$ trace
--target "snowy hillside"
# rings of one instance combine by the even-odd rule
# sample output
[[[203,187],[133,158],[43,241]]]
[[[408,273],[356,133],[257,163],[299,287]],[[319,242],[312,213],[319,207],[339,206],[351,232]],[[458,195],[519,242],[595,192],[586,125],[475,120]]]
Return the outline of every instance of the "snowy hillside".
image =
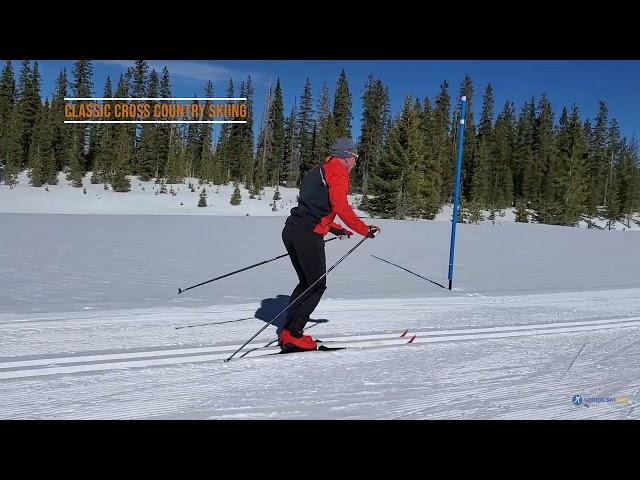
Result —
[[[11,213],[88,214],[139,215],[209,215],[254,216],[288,216],[290,209],[294,207],[299,190],[295,188],[279,187],[280,200],[276,201],[277,212],[272,207],[275,187],[264,187],[264,197],[251,199],[249,190],[240,185],[242,200],[239,206],[230,205],[230,201],[234,188],[232,184],[219,186],[215,185],[200,185],[198,179],[186,178],[184,184],[166,185],[166,193],[160,194],[161,186],[153,181],[144,182],[130,175],[131,191],[126,193],[105,190],[103,184],[90,184],[91,172],[86,174],[83,183],[86,195],[82,189],[70,186],[61,172],[58,176],[58,184],[45,187],[33,187],[29,185],[29,179],[25,170],[19,177],[19,183],[12,189],[0,183],[0,212]],[[197,207],[202,188],[206,188],[207,198],[207,207]],[[195,191],[191,192],[188,186],[191,181]],[[170,193],[173,188],[175,195]]]
[[[131,191],[124,193],[104,189],[103,184],[90,184],[91,172],[87,173],[83,181],[84,188],[73,188],[60,172],[58,184],[46,187],[30,187],[26,170],[19,175],[19,182],[13,189],[0,183],[0,213],[94,214],[129,215],[206,215],[229,216],[288,216],[291,208],[295,206],[299,189],[279,187],[280,199],[276,203],[277,211],[273,210],[274,187],[264,187],[264,197],[251,199],[249,191],[241,186],[242,203],[236,207],[230,204],[234,185],[200,185],[198,179],[186,178],[184,184],[166,185],[166,193],[159,193],[162,187],[153,181],[143,182],[132,176],[128,177],[131,182]],[[515,209],[509,208],[498,212],[494,221],[489,220],[490,211],[483,211],[483,224],[501,225],[515,222]],[[612,222],[611,229],[640,231],[640,213],[631,220],[629,227],[624,222]],[[445,205],[436,216],[435,221],[451,222],[453,205]],[[357,209],[361,195],[350,195],[350,201],[359,217],[368,217],[367,213]],[[606,219],[592,218],[590,222],[595,229],[609,228]],[[207,207],[197,207],[202,187],[207,191]],[[586,219],[579,223],[579,227],[588,228]],[[195,191],[191,192],[188,185],[191,181]]]

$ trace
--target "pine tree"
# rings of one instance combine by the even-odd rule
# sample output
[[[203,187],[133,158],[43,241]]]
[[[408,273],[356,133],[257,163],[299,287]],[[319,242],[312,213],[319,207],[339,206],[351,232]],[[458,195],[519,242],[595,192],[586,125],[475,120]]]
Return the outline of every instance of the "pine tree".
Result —
[[[425,159],[425,147],[426,143],[421,126],[422,121],[421,112],[411,96],[407,96],[401,112],[389,135],[389,140],[386,154],[374,172],[372,186],[375,197],[368,202],[370,211],[381,216],[392,216],[400,219],[408,217],[433,218],[439,209],[438,198],[438,189],[429,173],[428,163]]]
[[[70,137],[71,133],[74,129],[64,123],[65,115],[65,99],[68,95],[68,82],[65,68],[60,73],[57,80],[55,93],[52,100],[51,105],[53,124],[53,148],[56,161],[56,169],[61,171],[65,168],[70,145]]]
[[[271,86],[271,80],[269,83],[260,130],[256,156],[254,163],[253,182],[254,189],[261,190],[269,179],[268,166],[273,163],[273,125],[271,122],[271,111],[273,98],[273,90]]]
[[[215,154],[212,148],[211,144],[211,140],[209,137],[205,137],[205,142],[203,146],[201,158],[201,173],[200,178],[207,182],[213,182],[215,177]]]
[[[277,185],[274,192],[273,200],[276,201],[281,199],[281,196],[279,191],[279,187]]]
[[[487,206],[490,202],[489,166],[490,158],[488,140],[486,136],[482,136],[475,156],[475,169],[472,178],[470,197],[473,202],[479,206]]]
[[[106,185],[112,172],[112,166],[114,139],[114,128],[111,124],[100,125],[99,145],[97,149],[96,160],[90,180],[91,184],[103,183]],[[103,98],[112,98],[112,83],[108,75],[104,85]]]
[[[312,121],[311,130],[310,146],[309,161],[310,161],[309,168],[310,169],[317,165],[316,160],[319,156],[320,148],[318,144],[319,139],[318,134],[318,127],[317,120],[313,119]]]
[[[396,214],[396,208],[399,197],[401,193],[401,187],[403,171],[403,159],[397,154],[402,150],[401,139],[400,117],[399,115],[391,122],[385,147],[383,156],[373,169],[371,175],[371,191],[374,197],[369,199],[366,205],[367,213],[384,218],[393,218]]]
[[[79,133],[76,129],[71,138],[71,142],[70,146],[68,164],[66,168],[67,172],[66,179],[70,182],[72,186],[78,188],[83,186],[82,180],[83,178],[83,170],[81,164],[81,157],[79,149],[80,143],[77,137]]]
[[[129,192],[131,186],[130,181],[127,177],[130,173],[130,159],[132,154],[131,133],[127,128],[120,128],[116,131],[115,140],[115,159],[113,173],[111,176],[111,183],[114,191],[119,192]]]
[[[146,60],[135,60],[133,67],[130,67],[130,77],[128,83],[130,92],[132,97],[137,98],[145,97],[148,90],[149,66]]]
[[[592,152],[594,148],[595,143],[594,138],[594,130],[588,117],[583,124],[583,131],[585,140],[587,147],[588,153],[587,151],[589,161],[587,163],[591,161]]]
[[[565,189],[563,207],[563,219],[562,223],[565,225],[575,225],[585,208],[585,202],[588,196],[587,147],[579,115],[578,107],[574,105],[571,117],[569,121],[569,155],[563,169]]]
[[[296,104],[294,99],[294,105],[287,122],[285,141],[285,153],[283,171],[286,172],[286,186],[289,187],[297,186],[300,178],[299,142],[297,140],[297,129]]]
[[[434,152],[435,136],[433,135],[434,129],[434,109],[428,96],[426,96],[420,109],[421,113],[421,123],[420,127],[423,133],[423,136],[425,140],[425,162],[431,162],[431,167],[427,173],[432,174],[436,180],[438,187],[435,188],[436,200],[439,205],[440,201],[442,189],[442,175],[441,166]],[[362,198],[366,200],[366,196]]]
[[[457,219],[457,223],[462,223],[462,224],[470,222],[469,221],[468,206],[468,202],[464,200],[465,199],[461,196],[459,200],[459,205]]]
[[[47,184],[57,184],[57,173],[54,154],[52,144],[53,135],[51,121],[50,107],[47,101],[44,106],[41,106],[37,115],[31,144],[29,150],[29,154],[30,180],[32,185],[38,187]]]
[[[12,64],[10,60],[7,60],[2,71],[2,75],[0,81],[0,129],[4,132],[10,118],[13,109],[16,103],[16,87]]]
[[[9,130],[9,121],[14,108],[16,104],[16,82],[13,73],[13,68],[11,65],[11,60],[7,60],[2,71],[2,77],[0,80],[0,138],[3,138]],[[1,154],[0,158],[3,158]]]
[[[413,124],[410,131],[411,133],[407,138],[411,156],[415,156],[417,169],[420,174],[421,178],[418,180],[420,184],[419,194],[420,198],[419,207],[413,214],[422,218],[433,219],[440,208],[440,193],[442,189],[441,183],[442,179],[439,162],[436,157],[430,155],[427,149],[428,143],[426,140],[427,132],[424,128],[424,123],[425,115],[417,98],[413,110]]]
[[[609,128],[607,136],[607,148],[606,155],[608,158],[609,165],[605,175],[603,204],[607,213],[607,218],[615,220],[622,214],[621,207],[621,202],[623,202],[624,193],[620,191],[622,177],[623,175],[622,169],[623,161],[621,153],[622,142],[620,136],[619,127],[617,121],[613,119]]]
[[[137,162],[136,171],[141,181],[146,181],[150,180],[158,169],[158,154],[159,148],[157,124],[151,123],[146,123],[141,125],[139,147],[136,158]],[[156,71],[152,70],[148,77],[147,90],[143,93],[142,97],[154,98],[158,97],[159,79]],[[155,102],[152,101],[148,102],[153,113]],[[141,81],[138,77],[143,74],[138,72],[136,79],[136,84]],[[140,66],[141,72],[144,67]]]
[[[20,125],[17,119],[18,117],[17,108],[14,108],[9,119],[9,129],[6,136],[2,136],[2,143],[4,146],[4,183],[12,187],[17,183],[17,176],[21,169],[22,154],[21,137],[21,133],[19,130]]]
[[[526,223],[530,222],[529,221],[529,215],[527,211],[525,202],[521,200],[516,203],[515,222]]]
[[[167,182],[171,184],[184,183],[184,169],[182,163],[182,154],[181,137],[179,129],[174,127],[171,133],[171,141],[169,149],[169,156],[166,167],[166,172]]]
[[[132,79],[131,89],[132,97],[136,98],[140,98],[144,97],[148,89],[148,72],[149,68],[148,63],[144,60],[136,60],[132,69]]]
[[[146,60],[134,60],[134,66],[129,68],[127,77],[128,89],[131,94],[130,96],[134,98],[141,98],[145,97],[149,87],[149,72],[148,74],[149,66]],[[137,123],[133,125],[133,139],[132,164],[134,174],[142,175],[142,178],[147,178],[146,173],[141,173],[139,169],[142,162],[143,153],[141,147],[143,129],[146,125]],[[144,101],[135,100],[130,103],[135,105],[144,103]],[[137,116],[135,120],[143,120],[141,116]]]
[[[344,137],[351,137],[352,103],[345,71],[343,69],[339,77],[334,100],[333,112],[333,116],[335,124],[335,138]]]
[[[425,134],[426,148],[428,154],[432,154],[434,141],[435,140],[432,136],[435,120],[435,106],[429,97],[425,95],[421,109],[421,128]]]
[[[405,109],[406,115],[402,122],[404,142],[404,155],[407,162],[405,166],[406,170],[405,178],[407,179],[404,198],[404,203],[401,207],[399,218],[405,218],[405,215],[412,217],[421,217],[425,215],[423,203],[424,198],[428,193],[428,187],[425,181],[425,171],[424,167],[425,149],[426,142],[424,139],[424,133],[421,128],[422,120],[422,114],[419,101],[415,101],[409,96],[405,101]],[[408,102],[412,103],[411,107]]]
[[[621,204],[619,186],[617,177],[612,177],[611,190],[609,196],[607,205],[605,207],[605,211],[606,217],[610,223],[619,220],[622,216],[622,206]]]
[[[247,110],[246,123],[244,124],[235,125],[238,132],[238,141],[239,177],[244,183],[252,183],[253,173],[254,139],[253,138],[253,105],[254,89],[251,77],[249,75],[243,85],[241,96],[246,98],[246,106]]]
[[[555,165],[542,173],[543,179],[542,185],[543,187],[541,200],[535,206],[536,210],[535,218],[544,223],[564,225],[566,219],[563,211],[566,200],[566,191],[569,181],[569,176],[574,174],[572,164],[572,159],[575,133],[572,129],[571,122],[567,110],[563,108],[559,124],[554,133],[555,155]]]
[[[532,170],[529,166],[533,161],[534,125],[535,127],[535,102],[533,97],[530,102],[524,102],[518,122],[515,146],[513,150],[513,157],[512,161],[514,178],[513,182],[514,186],[514,196],[518,199],[522,198],[527,202],[532,200],[525,195],[524,181],[525,171]]]
[[[493,134],[493,113],[494,109],[493,90],[490,82],[486,88],[483,98],[483,102],[478,131],[478,140],[484,139],[490,144]]]
[[[171,135],[171,124],[159,124],[157,127],[157,156],[155,164],[155,169],[154,176],[157,178],[165,176],[165,169],[168,161],[170,137]],[[162,98],[171,98],[171,88],[169,71],[165,65],[162,71],[162,76],[160,82],[159,96]],[[160,120],[168,120],[168,117],[162,116]],[[163,101],[163,104],[169,104],[173,102],[170,102]]]
[[[450,97],[448,91],[448,82],[444,81],[440,86],[440,92],[436,98],[432,112],[432,120],[430,123],[431,130],[427,132],[427,138],[430,139],[428,146],[428,154],[433,158],[436,171],[440,176],[441,191],[440,196],[440,202],[447,202],[452,203],[455,186],[455,167],[454,153],[455,137],[451,138],[452,134],[455,135],[457,131],[457,121],[454,119],[454,128],[450,132]]]
[[[468,205],[468,215],[469,223],[474,224],[478,224],[484,219],[481,208],[480,204],[476,201],[471,201]]]
[[[629,219],[631,215],[640,209],[638,202],[640,199],[640,164],[637,157],[637,146],[634,139],[630,142],[620,142],[616,168],[618,180],[617,179],[618,186],[616,198],[618,202],[618,216],[627,216],[627,224],[629,227]],[[612,129],[618,125],[612,123]]]
[[[543,203],[549,217],[549,211],[557,212],[560,207],[556,200],[558,196],[554,186],[554,181],[558,175],[557,157],[553,123],[553,115],[550,104],[544,94],[538,104],[538,116],[535,121],[533,143],[533,154],[532,161],[525,166],[523,181],[523,195],[530,200],[535,210]]]
[[[40,77],[36,62],[32,68],[29,61],[25,60],[22,65],[18,82],[17,111],[16,121],[18,130],[21,134],[20,142],[22,151],[22,157],[19,169],[29,161],[29,150],[32,143],[32,137],[34,133],[36,118],[41,109],[40,86]]]
[[[298,130],[296,136],[298,144],[298,149],[300,161],[299,165],[300,171],[300,178],[315,165],[315,160],[312,155],[313,117],[312,94],[310,81],[307,77],[305,84],[303,93],[300,100],[300,106],[298,112],[296,125]]]
[[[238,182],[234,182],[234,189],[230,202],[230,204],[235,206],[240,205],[242,199],[240,191]]]
[[[207,199],[206,188],[203,187],[203,188],[200,194],[199,199],[197,206],[200,207],[207,207]]]
[[[626,158],[625,163],[628,167],[628,178],[626,178],[627,185],[624,197],[623,211],[629,215],[636,212],[640,212],[640,159],[638,153],[638,146],[634,136],[629,144],[629,148],[625,150],[625,154]]]
[[[88,147],[85,157],[85,166],[82,170],[92,171],[96,168],[95,165],[99,155],[99,148],[101,144],[101,136],[104,125],[94,124],[90,124],[88,127],[88,139],[87,143]]]
[[[493,207],[492,207],[488,216],[487,219],[491,221],[493,226],[495,226],[496,216],[498,210]]]
[[[375,166],[383,154],[386,131],[389,121],[389,94],[387,89],[379,79],[374,79],[372,75],[369,75],[362,98],[363,106],[361,134],[359,144],[359,152],[360,157],[356,165],[357,176],[361,181],[363,198],[367,199],[368,191],[368,181],[371,169],[375,169]]]
[[[133,151],[133,128],[126,124],[115,124],[112,131],[111,150],[112,154],[105,160],[110,167],[108,176],[114,191],[119,192],[128,192],[130,189],[130,181],[127,177],[131,172],[131,159]],[[120,98],[128,97],[128,75],[120,75],[119,82],[114,96]]]
[[[495,143],[493,121],[493,114],[494,106],[492,85],[489,83],[485,90],[479,124],[478,133],[476,138],[477,148],[474,157],[474,168],[471,180],[471,186],[470,195],[473,200],[479,203],[481,207],[490,205],[495,195],[492,188],[491,179],[491,173],[496,170],[495,159],[491,154]]]
[[[459,103],[462,96],[466,96],[467,102],[465,115],[465,119],[462,166],[462,178],[461,185],[463,194],[466,198],[470,198],[471,194],[471,189],[473,177],[473,173],[476,169],[476,158],[475,154],[476,146],[476,136],[475,127],[473,119],[473,87],[471,77],[466,75],[460,87]]]
[[[251,172],[247,171],[248,160],[244,149],[245,129],[245,125],[239,124],[232,124],[230,132],[228,150],[230,169],[230,177],[235,181],[247,184],[247,176]],[[246,86],[245,82],[241,82],[240,87],[240,97],[247,97]]]
[[[493,148],[491,152],[493,159],[491,163],[491,171],[489,172],[490,192],[489,203],[496,208],[505,208],[513,204],[513,167],[511,163],[513,155],[513,150],[515,142],[515,110],[512,103],[507,101],[495,124]]]
[[[276,184],[280,175],[282,162],[284,158],[285,136],[285,128],[282,90],[278,78],[273,95],[273,99],[269,114],[269,123],[272,129],[272,146],[269,150],[272,156],[267,156],[268,173],[270,174],[268,181],[271,185]]]
[[[607,104],[603,101],[599,101],[599,110],[595,120],[595,124],[590,141],[587,139],[589,153],[588,154],[587,172],[590,179],[586,202],[589,213],[595,214],[599,205],[604,205],[604,195],[606,180],[609,175],[610,160],[607,151],[607,139],[608,109]]]
[[[16,103],[16,88],[12,65],[10,60],[6,60],[0,81],[0,165],[7,159],[9,146],[8,141],[9,133],[12,126],[10,123]]]
[[[208,182],[214,181],[215,177],[215,157],[212,145],[212,131],[211,124],[203,124],[201,131],[202,138],[200,143],[202,144],[199,165],[200,171],[198,177]],[[213,84],[209,81],[205,93],[208,98],[213,97]],[[205,107],[205,112],[209,107],[210,101],[207,101]]]
[[[71,86],[75,96],[78,97],[89,97],[92,95],[93,85],[92,79],[93,73],[93,66],[90,60],[79,60],[74,63],[72,74],[73,78],[73,82]]]
[[[232,168],[231,161],[234,155],[235,147],[233,144],[234,138],[232,135],[233,132],[231,124],[223,124],[216,149],[216,155],[217,159],[216,166],[217,166],[216,179],[216,184],[226,184],[232,177]],[[233,80],[230,78],[228,85],[226,95],[229,99],[234,97],[234,89]]]
[[[93,66],[90,60],[79,60],[74,63],[72,74],[72,79],[71,87],[74,98],[87,98],[92,96],[93,86],[92,78],[93,74]],[[91,124],[86,125],[76,124],[71,128],[78,132],[77,138],[79,143],[78,148],[82,158],[81,164],[84,170],[88,170],[93,168],[92,161],[96,155],[87,148],[94,142],[91,142]],[[80,103],[83,101],[77,101],[76,103]],[[68,148],[77,148],[71,146]]]
[[[612,177],[616,171],[616,167],[620,165],[623,155],[622,151],[624,144],[620,134],[620,128],[616,118],[612,119],[608,130],[607,143],[607,156],[609,159],[609,168],[606,177],[604,197],[603,203],[606,207],[607,201],[607,196],[610,186],[611,188]]]
[[[332,146],[336,138],[334,120],[331,111],[329,91],[325,81],[322,88],[317,107],[318,114],[317,123],[317,136],[316,145],[317,157],[315,161],[316,164],[322,164],[326,157],[330,155]]]
[[[189,123],[187,127],[185,150],[185,170],[188,177],[198,177],[200,168],[200,159],[202,155],[202,146],[201,125],[199,124]],[[196,99],[193,104],[198,105],[199,103]]]

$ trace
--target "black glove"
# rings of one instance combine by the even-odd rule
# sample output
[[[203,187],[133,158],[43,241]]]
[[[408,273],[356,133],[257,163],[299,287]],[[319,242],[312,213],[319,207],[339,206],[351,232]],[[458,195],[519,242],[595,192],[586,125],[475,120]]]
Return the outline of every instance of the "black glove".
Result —
[[[349,237],[348,238],[354,233],[344,228],[339,229],[333,228],[330,229],[330,230],[332,234],[333,234],[340,237],[345,236]]]
[[[369,228],[369,233],[367,234],[367,238],[375,238],[376,234],[380,231],[380,228],[376,226],[370,225]]]

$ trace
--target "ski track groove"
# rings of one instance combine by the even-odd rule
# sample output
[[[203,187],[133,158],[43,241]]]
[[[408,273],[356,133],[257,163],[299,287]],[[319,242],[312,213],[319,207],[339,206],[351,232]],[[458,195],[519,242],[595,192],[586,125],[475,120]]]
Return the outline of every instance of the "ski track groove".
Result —
[[[621,410],[603,405],[591,407],[573,407],[570,403],[570,394],[581,389],[565,386],[567,393],[566,402],[548,406],[542,412],[534,406],[544,399],[548,387],[559,383],[558,379],[547,373],[530,385],[512,387],[489,385],[484,387],[476,384],[484,379],[478,376],[478,372],[485,371],[492,382],[506,378],[523,378],[526,372],[500,376],[504,369],[488,366],[495,363],[495,359],[472,367],[448,377],[444,384],[455,386],[436,394],[427,392],[435,386],[428,385],[412,388],[426,394],[421,399],[401,402],[383,401],[382,405],[390,405],[394,408],[384,408],[385,413],[374,415],[389,418],[428,418],[433,415],[439,418],[475,418],[479,415],[485,418],[620,418]],[[120,391],[110,394],[121,398],[118,403],[109,406],[108,413],[103,411],[99,402],[109,395],[98,395],[92,409],[85,406],[81,412],[76,412],[73,399],[84,390],[82,383],[77,377],[71,381],[81,384],[66,394],[71,406],[67,408],[39,414],[32,409],[0,410],[0,416],[7,419],[7,413],[20,418],[79,418],[92,418],[98,417],[113,419],[162,417],[177,409],[198,407],[197,399],[212,393],[206,381],[206,371],[193,380],[204,380],[204,383],[195,382],[193,387],[185,387],[184,378],[180,376],[163,388],[163,393],[150,402],[145,400],[144,390],[153,389],[154,385],[143,381],[141,386],[124,392]],[[359,400],[343,408],[338,405],[334,411],[335,404],[346,400],[338,391],[334,397],[327,395],[323,401],[314,403],[326,414],[319,414],[323,418],[331,418],[341,412],[381,405],[378,397],[395,393],[407,394],[412,387],[403,386],[384,390],[365,390],[347,395]],[[238,410],[249,409],[240,405],[226,407],[208,418],[238,417]],[[506,406],[523,397],[529,399],[534,407],[502,412]],[[485,407],[480,413],[477,408],[469,409],[466,405],[470,398],[491,398],[483,401]],[[592,379],[605,385],[610,372],[604,371]],[[230,381],[226,387],[232,391],[241,385],[242,381]],[[581,393],[598,394],[604,387],[593,385],[592,391]],[[245,413],[248,419],[267,415],[263,413]],[[8,400],[19,402],[24,399],[18,396]],[[349,413],[345,418],[357,418],[360,416]],[[252,376],[258,378],[264,375],[256,371]],[[633,409],[628,409],[627,418],[633,413]],[[303,398],[310,393],[304,389]],[[497,372],[497,376],[490,376],[490,372]],[[132,402],[140,401],[136,407]],[[427,410],[432,410],[431,414],[426,414]]]
[[[32,376],[66,374],[114,369],[171,365],[184,363],[223,360],[238,347],[237,345],[205,347],[109,354],[26,360],[18,360],[0,361],[0,380]],[[554,324],[542,324],[525,326],[501,327],[417,332],[412,330],[411,335],[418,335],[411,345],[427,343],[479,340],[524,336],[595,331],[610,328],[624,329],[640,327],[640,317],[624,317],[616,320],[598,320],[586,322],[562,322]],[[405,344],[406,340],[397,334],[377,334],[375,335],[357,335],[341,337],[327,337],[324,344],[331,346],[333,340],[345,346],[370,348]],[[276,352],[278,347],[248,349],[241,358],[250,358]],[[43,368],[29,368],[25,370],[11,370],[23,367],[39,367]],[[64,368],[57,365],[66,363],[73,364]]]

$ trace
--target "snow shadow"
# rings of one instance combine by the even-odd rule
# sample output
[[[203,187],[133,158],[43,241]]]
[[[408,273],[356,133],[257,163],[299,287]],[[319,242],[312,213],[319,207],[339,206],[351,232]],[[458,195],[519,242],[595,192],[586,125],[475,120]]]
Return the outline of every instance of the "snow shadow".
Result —
[[[266,298],[261,301],[261,305],[256,311],[254,317],[266,322],[268,322],[284,309],[288,304],[290,299],[290,295],[277,295],[276,297]],[[273,323],[277,328],[278,334],[286,321],[286,314],[283,314],[280,318],[276,319]],[[315,324],[328,322],[328,319],[310,319],[305,329],[311,328]]]
[[[399,268],[415,276],[427,281],[440,287],[445,289],[447,288],[443,285],[428,278],[418,274],[406,268],[389,261],[382,258],[374,255],[370,255],[370,256]]]

